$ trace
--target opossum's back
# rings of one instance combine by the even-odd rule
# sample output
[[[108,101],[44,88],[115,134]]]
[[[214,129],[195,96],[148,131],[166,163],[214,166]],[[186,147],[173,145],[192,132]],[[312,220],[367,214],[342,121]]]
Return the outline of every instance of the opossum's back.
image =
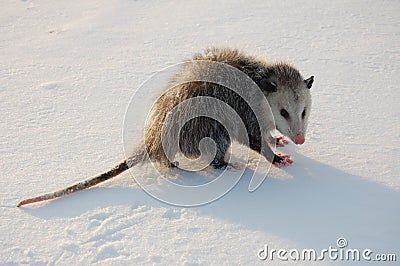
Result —
[[[241,116],[251,117],[253,112],[246,102],[241,97],[231,90],[223,86],[212,83],[200,81],[206,77],[209,81],[214,76],[218,76],[222,75],[220,65],[206,64],[197,61],[203,60],[217,62],[221,62],[242,70],[256,67],[261,67],[264,63],[255,59],[254,57],[244,55],[238,49],[220,48],[211,48],[206,50],[203,54],[197,54],[192,57],[193,63],[183,64],[180,72],[172,80],[168,86],[167,90],[160,96],[154,105],[151,114],[149,118],[147,130],[157,128],[164,123],[166,116],[178,105],[182,102],[193,97],[203,96],[207,96],[215,98],[228,104]],[[248,118],[244,120],[253,120]]]
[[[160,134],[163,125],[168,114],[173,113],[175,107],[185,114],[192,113],[196,114],[199,108],[211,114],[209,115],[216,116],[216,120],[224,121],[228,121],[228,123],[236,123],[229,114],[224,108],[223,104],[227,104],[242,120],[246,128],[254,127],[258,127],[258,122],[252,109],[244,99],[232,90],[220,85],[206,82],[191,82],[178,85],[165,92],[157,101],[154,106],[151,114],[148,120],[146,131],[156,135]],[[197,105],[180,104],[187,100],[196,97],[201,97],[207,95],[207,99],[193,102]],[[210,98],[216,99],[216,101],[208,100]],[[177,121],[173,119],[174,123]]]
[[[256,63],[263,64],[263,63],[255,58],[256,57],[246,55],[236,49],[226,48],[210,48],[206,49],[204,53],[199,53],[194,55],[192,60],[203,60],[219,62],[228,64],[234,67],[239,67],[244,65]]]

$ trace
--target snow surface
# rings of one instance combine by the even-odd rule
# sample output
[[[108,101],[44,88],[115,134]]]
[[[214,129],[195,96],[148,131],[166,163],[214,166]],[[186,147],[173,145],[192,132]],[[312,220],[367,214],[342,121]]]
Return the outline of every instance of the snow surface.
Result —
[[[308,248],[321,249],[336,245],[337,237],[346,237],[350,248],[370,248],[376,252],[397,254],[397,262],[379,264],[395,265],[400,259],[400,166],[399,93],[400,75],[400,1],[394,1],[187,1],[109,1],[99,0],[77,1],[13,1],[3,0],[0,11],[0,105],[1,121],[0,148],[2,177],[0,181],[0,264],[66,265],[87,264],[115,265],[164,264],[186,265],[281,264],[279,260],[262,261],[257,258],[257,251],[266,245],[276,249]],[[316,80],[312,89],[313,106],[306,143],[299,148],[291,144],[282,151],[291,153],[296,163],[284,169],[274,169],[268,179],[253,193],[247,192],[250,168],[235,188],[223,198],[205,206],[192,208],[173,207],[155,200],[138,187],[127,172],[95,188],[39,206],[15,208],[19,200],[61,188],[108,169],[124,158],[121,136],[123,117],[131,96],[140,84],[160,69],[181,61],[209,46],[236,47],[250,54],[265,55],[274,60],[286,60],[296,65],[305,77],[315,74]],[[135,174],[151,177],[151,171],[144,166],[135,168]],[[176,173],[182,181],[192,176]],[[151,99],[138,99],[144,104],[151,104]],[[334,262],[326,260],[317,264],[326,265]]]

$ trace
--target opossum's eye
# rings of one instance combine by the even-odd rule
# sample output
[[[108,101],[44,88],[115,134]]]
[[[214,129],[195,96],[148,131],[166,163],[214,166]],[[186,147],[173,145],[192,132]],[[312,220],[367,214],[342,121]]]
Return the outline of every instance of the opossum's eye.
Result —
[[[289,118],[289,114],[285,109],[281,109],[280,113],[281,115],[282,116],[286,119],[288,120]]]
[[[306,114],[306,109],[304,109],[302,113],[302,117],[304,120],[304,118]]]

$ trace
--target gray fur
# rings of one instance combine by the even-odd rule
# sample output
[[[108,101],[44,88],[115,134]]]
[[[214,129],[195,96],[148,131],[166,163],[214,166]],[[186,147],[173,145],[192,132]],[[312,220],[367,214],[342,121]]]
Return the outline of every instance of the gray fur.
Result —
[[[196,54],[191,60],[209,60],[228,64],[247,74],[263,91],[271,107],[277,128],[280,132],[293,140],[297,134],[305,136],[311,103],[310,89],[312,81],[306,82],[300,74],[298,70],[286,63],[277,63],[271,64],[253,57],[244,55],[237,50],[212,48],[207,50],[202,54]],[[197,96],[209,96],[223,101],[232,107],[239,115],[245,124],[250,142],[249,147],[265,156],[270,161],[279,162],[283,159],[269,151],[261,152],[261,133],[256,118],[251,110],[239,96],[234,94],[231,90],[215,84],[200,82],[180,83],[188,77],[192,80],[198,80],[204,69],[188,68],[177,75],[170,85],[171,89],[160,96],[149,118],[145,130],[145,145],[150,158],[167,166],[174,166],[168,158],[173,158],[175,154],[171,154],[167,157],[162,145],[161,132],[167,116],[176,106],[184,101]],[[179,142],[181,152],[187,157],[195,158],[200,156],[199,144],[200,140],[206,137],[213,139],[217,147],[216,156],[210,164],[217,168],[226,166],[225,155],[232,141],[223,126],[212,119],[204,117],[199,117],[185,124],[182,129]],[[282,108],[286,109],[291,118],[286,119],[279,114]],[[302,112],[306,108],[306,116],[302,118]],[[167,152],[177,153],[177,150]]]

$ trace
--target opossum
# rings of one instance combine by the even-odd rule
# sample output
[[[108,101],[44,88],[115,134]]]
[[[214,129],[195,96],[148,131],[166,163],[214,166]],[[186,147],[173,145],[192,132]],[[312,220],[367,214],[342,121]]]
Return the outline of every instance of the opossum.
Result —
[[[249,148],[259,153],[278,167],[293,163],[290,156],[286,155],[275,154],[263,139],[259,124],[251,106],[229,89],[220,85],[204,82],[198,82],[180,83],[180,77],[190,75],[195,81],[201,69],[191,68],[186,68],[173,79],[170,85],[174,88],[162,94],[155,104],[145,127],[145,134],[144,145],[140,146],[133,155],[116,166],[109,171],[61,190],[21,201],[16,207],[32,203],[60,197],[81,190],[88,188],[105,181],[148,159],[157,162],[166,167],[179,167],[179,162],[169,160],[170,156],[174,157],[176,150],[170,151],[164,150],[162,142],[162,128],[168,116],[175,107],[186,100],[201,96],[212,97],[224,102],[234,109],[242,120],[247,131],[248,143]],[[314,76],[304,79],[296,68],[284,62],[272,63],[246,55],[236,49],[222,48],[209,48],[202,54],[193,55],[192,61],[208,61],[224,63],[237,69],[244,73],[256,83],[270,105],[277,130],[289,138],[296,144],[304,144],[311,105],[311,97],[310,90],[314,81]],[[181,129],[179,137],[179,149],[186,157],[195,158],[200,156],[199,142],[204,138],[211,138],[216,143],[216,153],[209,165],[214,168],[224,168],[229,164],[224,160],[232,140],[224,126],[213,119],[208,117],[198,117],[185,123]],[[288,143],[284,138],[271,138],[280,146]]]

